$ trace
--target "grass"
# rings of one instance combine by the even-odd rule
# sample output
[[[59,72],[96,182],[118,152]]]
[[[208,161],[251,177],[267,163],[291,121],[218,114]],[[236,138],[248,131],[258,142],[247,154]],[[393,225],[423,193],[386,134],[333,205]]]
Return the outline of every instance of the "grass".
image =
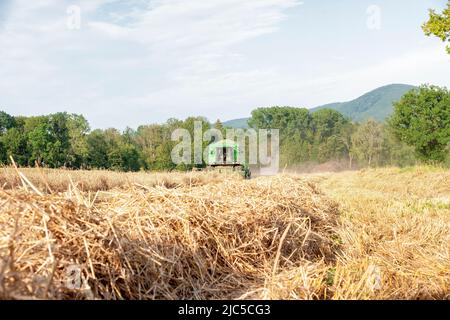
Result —
[[[450,290],[450,184],[450,171],[442,168],[415,167],[408,170],[393,168],[307,175],[283,175],[244,180],[237,176],[198,172],[189,173],[129,174],[122,173],[26,169],[3,169],[0,178],[3,186],[0,191],[0,298],[7,299],[336,299],[448,299]]]

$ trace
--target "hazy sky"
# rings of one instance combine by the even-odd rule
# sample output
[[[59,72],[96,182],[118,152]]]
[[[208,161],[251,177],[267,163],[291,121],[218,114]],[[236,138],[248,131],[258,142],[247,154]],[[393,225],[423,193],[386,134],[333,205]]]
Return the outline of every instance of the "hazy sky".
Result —
[[[444,44],[437,39],[425,37],[420,27],[427,17],[427,8],[443,9],[446,0],[145,0],[0,0],[0,108],[14,115],[33,115],[64,111],[84,114],[94,128],[137,126],[141,124],[162,122],[172,117],[183,118],[192,115],[203,115],[214,121],[218,118],[225,120],[246,116],[256,107],[275,105],[310,107],[332,102],[350,100],[376,87],[392,83],[422,84],[427,83],[450,87],[450,55],[445,54]]]

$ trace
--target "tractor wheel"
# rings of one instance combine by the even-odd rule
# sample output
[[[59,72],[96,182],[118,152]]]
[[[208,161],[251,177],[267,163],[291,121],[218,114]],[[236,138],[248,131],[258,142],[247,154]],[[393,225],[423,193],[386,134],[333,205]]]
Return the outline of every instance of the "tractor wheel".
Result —
[[[251,170],[248,168],[244,168],[244,178],[247,179],[251,179]]]

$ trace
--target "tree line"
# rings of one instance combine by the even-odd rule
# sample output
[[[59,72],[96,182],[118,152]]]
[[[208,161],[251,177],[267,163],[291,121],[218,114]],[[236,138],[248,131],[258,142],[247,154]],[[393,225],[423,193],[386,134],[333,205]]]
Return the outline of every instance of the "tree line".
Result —
[[[438,164],[450,164],[450,92],[445,88],[427,85],[423,85],[406,93],[399,101],[394,103],[394,112],[383,124],[371,119],[358,123],[353,122],[335,110],[324,109],[311,113],[306,109],[287,107],[279,107],[261,108],[253,110],[250,125],[255,128],[282,128],[280,135],[280,154],[282,165],[293,166],[307,162],[323,163],[332,160],[346,160],[350,168],[356,163],[359,167],[368,166],[405,166],[424,162]]]
[[[207,129],[209,124],[204,117],[191,117],[183,121],[175,119],[170,119],[162,124],[142,125],[135,130],[128,128],[121,132],[115,128],[91,130],[88,122],[82,115],[70,114],[63,112],[43,116],[25,117],[14,117],[0,110],[0,163],[7,165],[12,157],[18,166],[40,166],[54,168],[89,169],[105,169],[123,171],[156,170],[171,170],[178,167],[171,162],[171,151],[176,143],[171,140],[171,133],[178,128],[184,128],[193,133],[195,121],[202,121]],[[176,169],[184,170],[189,168],[180,166]]]
[[[282,166],[293,167],[307,163],[324,163],[330,161],[347,161],[349,169],[355,166],[402,165],[407,165],[415,163],[415,158],[410,147],[401,142],[392,135],[387,126],[374,120],[370,119],[362,123],[354,123],[335,110],[324,109],[311,113],[306,109],[289,107],[271,107],[254,110],[250,122],[252,126],[259,128],[283,128],[280,132],[280,158]]]
[[[371,119],[361,123],[355,123],[335,110],[323,109],[312,113],[305,108],[281,107],[259,108],[253,111],[249,123],[252,128],[259,129],[280,128],[280,160],[282,166],[294,166],[310,162],[323,163],[333,160],[344,161],[351,167],[394,165],[401,166],[411,165],[420,162],[428,162],[450,164],[450,94],[447,89],[434,86],[422,86],[409,92],[394,105],[394,114],[383,124]],[[91,130],[88,122],[82,115],[59,113],[44,116],[24,117],[14,117],[4,112],[0,112],[0,163],[8,164],[11,156],[19,166],[33,166],[38,165],[52,168],[93,169],[104,169],[124,171],[155,170],[191,170],[193,165],[175,165],[171,160],[171,151],[177,143],[171,140],[171,135],[174,130],[180,128],[187,129],[193,135],[195,121],[202,121],[204,130],[215,128],[223,131],[225,137],[226,129],[219,120],[213,124],[203,117],[191,117],[184,120],[171,119],[161,124],[142,125],[135,130],[128,128],[122,132],[112,128],[104,130]]]

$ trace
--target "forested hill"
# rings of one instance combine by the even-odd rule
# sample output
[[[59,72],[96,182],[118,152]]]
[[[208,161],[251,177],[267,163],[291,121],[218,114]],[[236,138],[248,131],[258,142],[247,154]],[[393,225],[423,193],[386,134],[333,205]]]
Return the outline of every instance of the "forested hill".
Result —
[[[237,128],[247,129],[249,128],[248,121],[251,118],[239,118],[241,119],[237,119],[226,121],[222,124],[226,127]]]
[[[405,93],[414,88],[414,86],[402,84],[392,84],[390,85],[384,86],[367,93],[360,97],[354,100],[346,102],[332,103],[311,109],[312,112],[322,109],[329,108],[340,112],[354,121],[360,122],[371,118],[383,122],[393,111],[393,103],[399,100]],[[242,118],[223,122],[224,126],[236,128],[248,128],[247,122],[249,118]]]
[[[339,111],[344,115],[349,117],[354,121],[360,122],[368,119],[369,117],[379,121],[384,121],[393,111],[393,103],[399,100],[405,93],[414,88],[414,86],[402,84],[392,84],[390,85],[384,86],[374,90],[354,100],[347,102],[329,104],[312,109],[310,110],[313,112],[322,109],[327,108]]]

